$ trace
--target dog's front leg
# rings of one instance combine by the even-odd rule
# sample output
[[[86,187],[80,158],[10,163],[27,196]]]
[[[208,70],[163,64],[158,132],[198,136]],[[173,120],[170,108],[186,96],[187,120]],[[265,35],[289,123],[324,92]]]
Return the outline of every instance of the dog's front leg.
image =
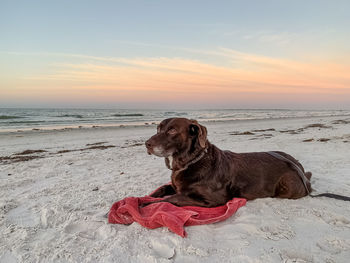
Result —
[[[209,207],[209,204],[203,201],[196,200],[186,195],[180,194],[175,194],[173,195],[165,198],[165,199],[157,201],[146,203],[141,204],[140,207],[144,207],[151,204],[156,203],[164,202],[168,202],[172,204],[180,207],[185,206],[194,206]]]
[[[172,185],[170,184],[166,185],[164,185],[160,187],[154,192],[149,196],[157,198],[159,197],[162,197],[170,195],[174,195],[176,192]]]
[[[207,203],[204,201],[194,199],[186,195],[180,194],[176,194],[166,198],[159,202],[168,202],[180,207],[185,206],[195,206],[208,207],[208,203]]]

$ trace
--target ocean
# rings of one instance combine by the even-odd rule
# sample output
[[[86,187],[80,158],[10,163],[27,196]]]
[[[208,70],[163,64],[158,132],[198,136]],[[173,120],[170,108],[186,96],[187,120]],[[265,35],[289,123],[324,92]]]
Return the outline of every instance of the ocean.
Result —
[[[87,128],[95,126],[123,126],[133,125],[137,126],[154,124],[159,122],[164,119],[174,117],[182,117],[196,119],[201,122],[214,121],[225,121],[280,118],[310,117],[315,116],[323,117],[324,116],[350,116],[350,110],[302,110],[268,109],[230,109],[208,110],[142,110],[98,109],[28,109],[0,108],[0,132],[36,129],[51,129],[74,128]]]

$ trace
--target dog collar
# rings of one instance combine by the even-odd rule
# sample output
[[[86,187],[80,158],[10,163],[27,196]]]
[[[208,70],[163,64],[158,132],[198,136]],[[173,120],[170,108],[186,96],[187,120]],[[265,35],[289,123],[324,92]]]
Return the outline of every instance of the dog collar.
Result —
[[[207,147],[200,153],[202,154],[200,154],[191,161],[188,163],[182,168],[178,170],[176,170],[174,171],[172,165],[172,157],[171,160],[171,164],[170,162],[170,158],[169,161],[170,170],[172,170],[173,171],[178,173],[185,170],[191,165],[197,162],[203,158],[204,156],[208,151],[208,147]]]

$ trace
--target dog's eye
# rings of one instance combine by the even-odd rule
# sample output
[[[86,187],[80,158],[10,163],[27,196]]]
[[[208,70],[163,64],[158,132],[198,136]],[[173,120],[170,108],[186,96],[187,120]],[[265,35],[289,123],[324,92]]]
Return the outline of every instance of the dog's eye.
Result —
[[[168,129],[168,134],[172,135],[177,133],[177,130],[173,128],[169,130]]]

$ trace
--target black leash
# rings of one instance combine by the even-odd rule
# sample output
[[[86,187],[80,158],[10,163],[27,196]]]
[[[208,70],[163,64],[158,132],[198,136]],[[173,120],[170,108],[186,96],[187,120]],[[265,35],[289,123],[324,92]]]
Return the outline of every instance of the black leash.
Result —
[[[350,197],[345,196],[336,194],[328,193],[323,193],[315,195],[309,194],[311,197],[327,197],[336,199],[346,201],[350,201]]]
[[[300,167],[296,165],[293,161],[275,152],[271,151],[269,152],[265,152],[276,158],[285,162],[289,163],[292,167],[292,168],[296,170],[303,183],[305,188],[307,192],[310,197],[325,197],[332,198],[345,201],[350,201],[350,197],[345,196],[331,193],[323,193],[315,195],[312,195],[309,190],[307,186],[307,183],[309,183],[309,179],[305,176],[305,174]]]

